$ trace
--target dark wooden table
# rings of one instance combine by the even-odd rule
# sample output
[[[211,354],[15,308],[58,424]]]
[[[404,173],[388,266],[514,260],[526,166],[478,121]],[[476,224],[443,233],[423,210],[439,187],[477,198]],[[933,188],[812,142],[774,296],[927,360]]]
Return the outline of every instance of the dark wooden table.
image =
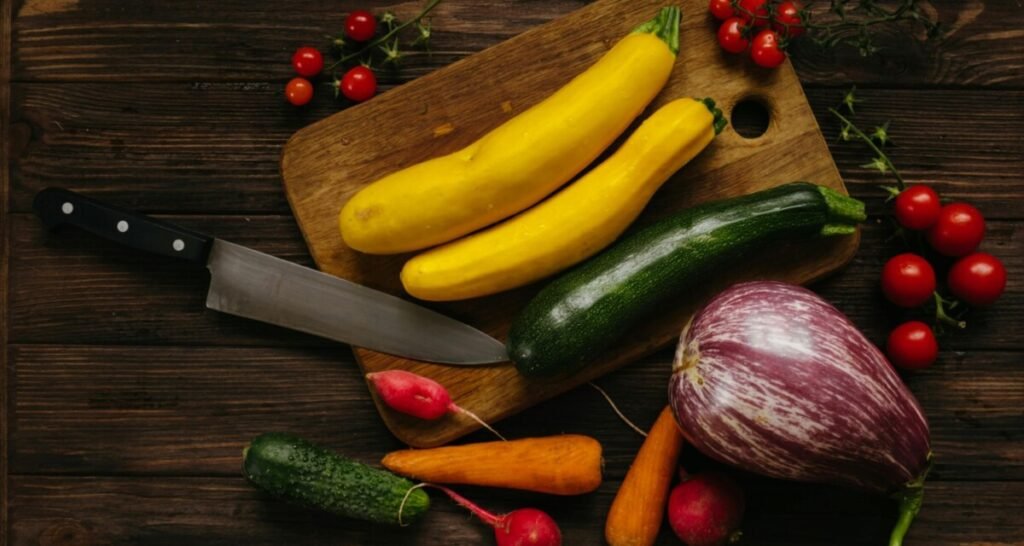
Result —
[[[306,110],[291,109],[281,98],[292,49],[338,30],[351,1],[222,0],[217,2],[85,0],[3,0],[0,4],[0,102],[4,151],[0,182],[4,214],[0,330],[3,337],[1,543],[23,545],[490,544],[487,530],[440,498],[426,520],[415,528],[396,530],[307,513],[270,500],[247,485],[239,474],[241,448],[250,437],[268,430],[291,430],[371,463],[399,444],[384,430],[346,347],[203,310],[206,273],[165,259],[143,257],[75,232],[48,238],[29,209],[34,192],[49,185],[66,186],[305,264],[311,263],[280,188],[277,159],[289,134],[339,108],[323,91]],[[851,193],[868,201],[872,214],[859,255],[847,269],[814,287],[849,315],[877,343],[900,317],[880,297],[876,282],[883,261],[901,247],[887,240],[880,176],[858,166],[871,159],[860,145],[834,141],[838,127],[826,111],[853,82],[864,99],[858,119],[867,124],[892,120],[893,158],[911,181],[932,183],[945,197],[972,201],[988,215],[990,230],[983,248],[1004,258],[1011,276],[1007,294],[996,306],[971,317],[969,331],[947,337],[937,366],[907,379],[931,421],[936,462],[923,509],[907,543],[915,545],[1024,544],[1024,268],[1024,21],[1020,0],[935,0],[929,4],[950,27],[945,41],[926,46],[897,31],[886,34],[884,54],[865,61],[849,50],[832,54],[801,48],[796,65]],[[592,434],[605,444],[607,481],[596,494],[568,499],[468,488],[469,495],[498,510],[533,505],[550,511],[563,526],[567,545],[600,544],[605,512],[640,442],[586,386],[500,424],[512,436],[573,432]],[[741,475],[749,496],[746,544],[884,544],[894,506],[884,499],[825,487],[782,483]],[[411,55],[399,77],[385,77],[385,87],[395,86],[581,6],[578,0],[446,0],[437,11],[433,57]],[[633,419],[648,425],[663,404],[668,353],[662,353],[600,380]],[[711,464],[688,450],[685,463],[697,471]],[[390,6],[409,15],[417,3]],[[382,10],[387,2],[367,1],[361,5]],[[659,544],[677,543],[666,531]]]

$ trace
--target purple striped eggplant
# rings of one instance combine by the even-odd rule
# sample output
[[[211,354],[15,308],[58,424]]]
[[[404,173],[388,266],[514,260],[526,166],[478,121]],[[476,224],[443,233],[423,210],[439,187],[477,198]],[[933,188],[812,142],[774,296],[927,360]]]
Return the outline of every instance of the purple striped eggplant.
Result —
[[[924,479],[931,462],[929,428],[919,405],[881,352],[837,309],[806,288],[778,282],[752,282],[732,286],[709,302],[684,329],[676,352],[669,389],[671,405],[686,438],[703,453],[722,462],[774,478],[840,485],[894,496],[900,501],[901,515],[889,544],[898,546],[921,504]]]

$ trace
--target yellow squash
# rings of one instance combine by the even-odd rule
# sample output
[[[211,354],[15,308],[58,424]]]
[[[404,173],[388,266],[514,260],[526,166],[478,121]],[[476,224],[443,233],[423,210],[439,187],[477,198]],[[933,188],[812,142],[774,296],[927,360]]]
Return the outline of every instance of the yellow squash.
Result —
[[[458,300],[488,295],[518,287],[561,271],[593,255],[611,243],[636,219],[657,189],[672,175],[708,145],[725,124],[722,114],[708,98],[703,101],[688,98],[674,101],[661,108],[646,120],[613,155],[572,184],[540,204],[513,218],[475,234],[420,254],[406,263],[401,273],[402,282],[408,293],[420,299],[436,301]]]
[[[513,215],[533,205],[576,176],[627,128],[664,86],[674,65],[679,39],[679,9],[671,6],[618,42],[598,62],[542,102],[504,123],[462,150],[408,167],[369,184],[344,204],[338,220],[342,236],[348,247],[370,254],[393,254],[423,249],[455,239]]]

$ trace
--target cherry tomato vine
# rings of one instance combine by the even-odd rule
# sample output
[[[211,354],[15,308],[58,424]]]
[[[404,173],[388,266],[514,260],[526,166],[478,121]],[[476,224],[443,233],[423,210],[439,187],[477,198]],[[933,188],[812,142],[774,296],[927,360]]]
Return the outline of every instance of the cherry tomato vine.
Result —
[[[841,106],[828,109],[840,123],[839,140],[844,141],[860,141],[873,152],[873,160],[862,166],[894,178],[896,186],[881,186],[893,203],[893,220],[897,234],[907,246],[915,247],[916,252],[906,252],[896,255],[886,263],[881,276],[882,292],[889,301],[900,307],[911,309],[934,308],[931,326],[917,319],[899,325],[890,333],[886,346],[891,361],[902,368],[916,370],[929,367],[937,357],[938,349],[934,334],[943,334],[945,328],[966,328],[964,304],[976,307],[988,306],[996,302],[1004,291],[1007,279],[1005,267],[997,257],[977,250],[985,236],[985,221],[981,212],[969,203],[955,202],[943,205],[937,192],[925,184],[909,185],[884,150],[892,144],[888,121],[866,132],[854,123],[856,104],[862,102],[853,88],[844,95]],[[946,273],[944,290],[938,286],[934,264],[942,265]]]
[[[367,10],[354,10],[345,17],[342,30],[339,34],[327,37],[330,41],[329,50],[335,60],[325,68],[322,52],[315,47],[304,46],[297,48],[292,58],[292,67],[300,77],[292,80],[286,87],[285,97],[294,106],[301,106],[312,100],[312,85],[309,80],[318,76],[325,70],[333,75],[327,83],[332,87],[335,97],[342,96],[351,102],[361,102],[372,98],[377,92],[377,70],[385,66],[396,70],[404,56],[403,46],[421,48],[429,53],[432,28],[427,17],[443,0],[428,0],[419,13],[409,20],[401,21],[393,12],[385,12],[377,16]],[[411,28],[416,29],[413,37],[407,37],[405,31]]]
[[[748,47],[739,47],[741,43],[749,44],[749,56],[759,66],[770,68],[780,65],[786,59],[786,52],[791,42],[805,35],[819,47],[832,48],[842,45],[856,47],[863,57],[880,51],[874,40],[876,27],[881,25],[904,24],[914,25],[923,29],[928,39],[940,37],[943,26],[923,9],[919,0],[901,0],[893,6],[884,5],[877,0],[829,0],[827,9],[810,4],[805,5],[795,0],[709,0],[709,11],[714,18],[723,21],[718,30],[718,40],[723,49],[731,53],[743,53]],[[737,17],[743,24],[736,25]]]

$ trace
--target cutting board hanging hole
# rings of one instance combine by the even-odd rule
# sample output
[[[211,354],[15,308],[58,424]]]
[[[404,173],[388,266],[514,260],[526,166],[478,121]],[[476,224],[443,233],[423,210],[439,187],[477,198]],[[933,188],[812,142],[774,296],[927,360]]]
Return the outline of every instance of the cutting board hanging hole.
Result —
[[[738,102],[732,109],[730,119],[733,129],[741,136],[746,139],[753,139],[762,136],[768,129],[771,119],[771,115],[768,107],[760,97],[748,97]]]

